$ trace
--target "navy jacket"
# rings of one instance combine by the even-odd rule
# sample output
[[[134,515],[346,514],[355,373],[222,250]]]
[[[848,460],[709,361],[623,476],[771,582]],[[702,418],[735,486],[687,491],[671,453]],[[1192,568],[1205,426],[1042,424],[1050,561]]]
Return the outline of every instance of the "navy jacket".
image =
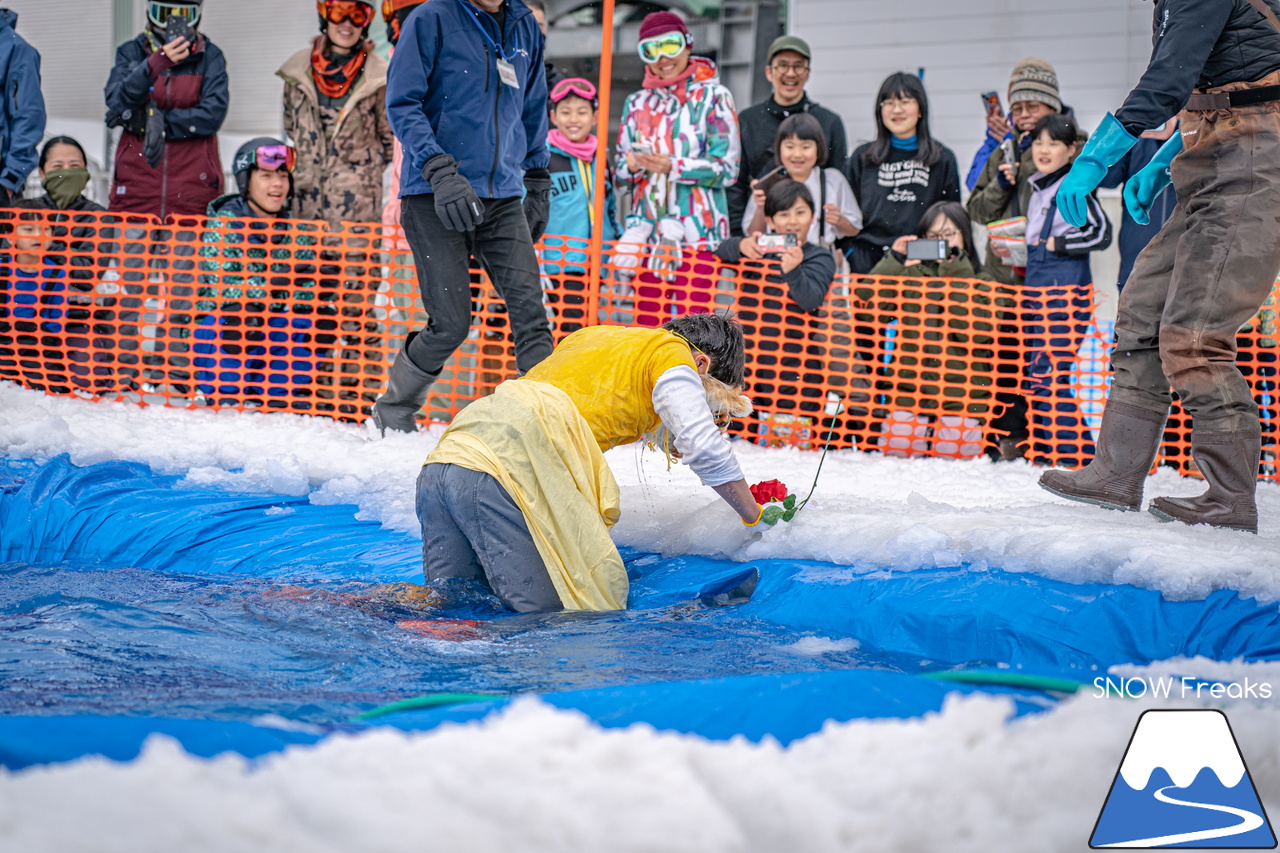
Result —
[[[1194,89],[1216,88],[1231,83],[1255,81],[1280,68],[1280,33],[1246,0],[1156,0],[1153,30],[1153,51],[1147,70],[1115,116],[1134,135],[1158,126],[1180,112]],[[1264,0],[1272,10],[1280,15],[1280,0]]]
[[[14,193],[20,193],[28,176],[38,163],[37,148],[42,140],[46,124],[46,111],[41,89],[39,53],[16,33],[18,14],[6,8],[0,8],[0,81],[4,85],[0,100],[0,185]]]
[[[435,0],[418,6],[405,21],[390,68],[387,89],[387,112],[392,128],[404,147],[405,159],[401,176],[400,197],[433,192],[421,172],[426,161],[444,152],[452,155],[480,198],[520,198],[523,193],[523,170],[548,167],[549,155],[546,140],[548,122],[547,91],[543,60],[543,37],[528,7],[520,0],[505,0],[505,25],[499,37],[496,19],[465,0]],[[514,65],[519,87],[508,86],[500,81],[497,64],[499,51]]]
[[[1151,209],[1149,225],[1142,225],[1135,221],[1129,213],[1126,205],[1122,204],[1122,219],[1118,241],[1121,260],[1117,285],[1122,289],[1127,281],[1137,256],[1162,228],[1172,214],[1177,202],[1176,193],[1171,184],[1157,197]],[[1113,165],[1101,184],[1102,188],[1115,188],[1123,185],[1148,164],[1163,145],[1164,141],[1141,137],[1134,146],[1119,162]]]

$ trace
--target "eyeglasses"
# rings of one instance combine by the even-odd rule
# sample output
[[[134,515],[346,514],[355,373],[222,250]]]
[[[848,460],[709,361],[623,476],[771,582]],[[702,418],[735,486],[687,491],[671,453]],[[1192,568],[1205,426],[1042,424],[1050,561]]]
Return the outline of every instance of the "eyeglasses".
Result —
[[[198,5],[178,3],[152,2],[148,4],[148,18],[151,23],[162,28],[167,24],[170,17],[178,17],[184,19],[189,25],[194,27],[199,21],[201,16],[201,7]]]
[[[807,74],[810,69],[809,63],[785,63],[777,62],[771,64],[771,68],[779,74],[792,73],[799,75]]]
[[[949,241],[962,235],[959,231],[954,229],[949,229],[941,232],[930,231],[925,234],[926,239],[941,239]]]
[[[882,110],[886,110],[901,109],[905,110],[912,106],[916,105],[917,101],[913,98],[888,98],[881,101],[879,105]]]
[[[350,19],[353,25],[364,28],[373,19],[374,11],[372,5],[358,0],[317,0],[317,12],[329,22],[337,24],[346,19]]]
[[[687,47],[689,43],[684,33],[674,31],[641,41],[638,46],[638,52],[642,60],[647,64],[653,64],[663,57],[676,57]]]
[[[555,104],[571,95],[575,95],[594,104],[597,102],[597,90],[595,86],[585,79],[579,78],[569,78],[561,81],[554,86],[549,95],[550,101]]]
[[[267,171],[280,171],[293,172],[296,162],[296,151],[293,147],[286,145],[265,145],[255,150],[255,161],[258,167]]]

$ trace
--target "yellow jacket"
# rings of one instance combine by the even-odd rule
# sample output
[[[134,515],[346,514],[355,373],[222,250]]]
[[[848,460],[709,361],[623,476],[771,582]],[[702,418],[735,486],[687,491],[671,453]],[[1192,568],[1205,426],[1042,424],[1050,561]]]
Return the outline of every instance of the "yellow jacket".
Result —
[[[664,330],[615,327],[592,327],[570,334],[549,357],[522,378],[502,383],[492,396],[478,400],[458,414],[425,464],[454,464],[496,477],[520,508],[565,609],[572,610],[612,610],[626,607],[628,584],[625,567],[607,531],[620,517],[619,491],[602,451],[637,440],[661,423],[652,405],[653,387],[664,371],[682,364],[694,368],[690,344]]]

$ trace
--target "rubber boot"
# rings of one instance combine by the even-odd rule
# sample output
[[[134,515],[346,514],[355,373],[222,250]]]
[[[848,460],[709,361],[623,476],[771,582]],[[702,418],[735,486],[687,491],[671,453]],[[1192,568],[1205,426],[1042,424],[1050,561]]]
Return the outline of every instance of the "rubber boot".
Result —
[[[408,355],[407,350],[409,344],[417,333],[412,333],[397,356],[388,374],[386,391],[377,399],[372,408],[373,421],[385,438],[386,430],[409,433],[417,432],[416,415],[423,406],[432,385],[440,373],[427,373],[414,364]]]
[[[1119,402],[1108,401],[1102,422],[1094,459],[1084,468],[1075,471],[1051,470],[1041,475],[1039,483],[1042,488],[1061,497],[1114,510],[1135,511],[1141,509],[1144,481],[1151,468],[1162,440],[1166,415]]]
[[[1257,513],[1255,497],[1261,450],[1260,431],[1255,429],[1228,433],[1206,433],[1193,431],[1191,439],[1192,456],[1200,472],[1209,484],[1208,490],[1201,495],[1189,498],[1158,497],[1152,500],[1150,512],[1163,521],[1180,521],[1190,525],[1202,524],[1257,533]]]

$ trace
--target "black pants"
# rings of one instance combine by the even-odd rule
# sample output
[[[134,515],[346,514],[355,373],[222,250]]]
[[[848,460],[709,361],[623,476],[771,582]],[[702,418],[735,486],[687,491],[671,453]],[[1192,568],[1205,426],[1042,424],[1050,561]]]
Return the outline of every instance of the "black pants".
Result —
[[[548,356],[553,348],[551,329],[544,310],[537,258],[520,199],[483,199],[484,219],[474,232],[462,233],[447,229],[436,213],[433,194],[407,196],[402,199],[402,224],[414,256],[422,302],[429,317],[427,328],[411,339],[406,353],[418,368],[430,374],[437,374],[466,338],[472,324],[472,303],[469,261],[473,257],[485,271],[506,304],[509,323],[514,338],[517,367],[523,374]]]

